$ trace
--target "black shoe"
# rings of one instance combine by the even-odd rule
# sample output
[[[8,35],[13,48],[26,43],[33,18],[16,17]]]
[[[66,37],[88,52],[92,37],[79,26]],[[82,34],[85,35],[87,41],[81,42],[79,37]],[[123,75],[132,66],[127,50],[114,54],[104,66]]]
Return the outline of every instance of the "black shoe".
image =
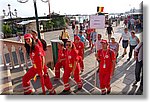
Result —
[[[79,88],[77,89],[80,90],[83,88],[81,87]]]
[[[100,94],[102,95],[106,95],[106,92],[102,93]]]
[[[65,90],[64,88],[63,92],[65,92],[63,93],[70,92],[70,88],[69,90]]]
[[[127,61],[130,61],[130,58],[128,58]]]
[[[107,94],[110,94],[111,91],[107,91]]]
[[[135,86],[137,83],[137,81],[135,81],[132,86]]]
[[[122,56],[123,59],[124,55],[124,53]]]

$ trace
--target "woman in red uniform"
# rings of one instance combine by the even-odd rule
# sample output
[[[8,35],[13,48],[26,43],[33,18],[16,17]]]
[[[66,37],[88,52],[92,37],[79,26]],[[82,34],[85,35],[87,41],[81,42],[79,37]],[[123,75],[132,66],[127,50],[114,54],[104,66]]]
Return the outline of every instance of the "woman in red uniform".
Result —
[[[33,65],[23,77],[22,79],[22,83],[24,90],[24,94],[31,94],[32,92],[32,90],[30,86],[30,81],[37,73],[40,77],[40,80],[43,92],[45,95],[45,85],[46,87],[49,91],[49,94],[54,94],[56,93],[53,87],[47,72],[47,66],[45,64],[44,56],[43,52],[44,52],[42,47],[39,46],[39,44],[36,44],[33,39],[33,36],[30,34],[26,34],[24,35],[25,43],[25,47],[28,54],[29,54],[32,61]]]
[[[100,87],[102,95],[105,95],[107,93],[108,95],[111,91],[110,83],[112,75],[113,75],[115,67],[115,61],[116,59],[115,54],[113,50],[108,49],[108,45],[107,40],[103,40],[101,41],[102,45],[102,49],[100,50],[98,50],[98,54],[97,58],[99,61],[100,62],[99,67],[100,70],[99,71]]]
[[[78,62],[78,54],[74,44],[70,41],[67,41],[66,46],[66,52],[65,56],[66,54],[65,59],[66,57],[65,63],[66,61],[65,66],[65,68],[63,77],[64,85],[65,88],[64,88],[63,92],[68,92],[70,91],[69,78],[71,76],[73,76],[75,81],[76,81],[76,82],[78,86],[78,90],[82,89],[82,82],[79,74],[80,70],[80,66]]]
[[[80,67],[81,68],[81,72],[83,72],[84,68],[84,62],[83,64],[84,54],[84,43],[80,41],[80,37],[79,36],[75,36],[75,39],[74,44],[76,48],[76,49],[78,52],[79,57],[78,55],[79,59]]]
[[[56,80],[60,78],[60,69],[61,67],[65,68],[65,50],[63,42],[59,42],[58,45],[58,59],[56,64],[55,65],[55,80]]]

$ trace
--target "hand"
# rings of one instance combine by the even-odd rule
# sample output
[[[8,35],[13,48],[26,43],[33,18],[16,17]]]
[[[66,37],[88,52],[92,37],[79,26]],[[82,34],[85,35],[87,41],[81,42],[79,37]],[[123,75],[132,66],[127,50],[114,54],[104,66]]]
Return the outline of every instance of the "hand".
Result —
[[[74,72],[71,73],[71,78],[75,77],[74,76]]]
[[[137,60],[138,58],[138,56],[134,56],[134,60]]]
[[[44,75],[44,71],[42,69],[42,77]]]

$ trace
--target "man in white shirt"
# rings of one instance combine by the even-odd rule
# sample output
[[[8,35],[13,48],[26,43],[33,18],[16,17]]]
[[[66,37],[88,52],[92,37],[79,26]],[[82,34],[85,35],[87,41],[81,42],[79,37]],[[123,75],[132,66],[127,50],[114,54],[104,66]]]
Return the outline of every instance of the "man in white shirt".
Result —
[[[98,50],[102,49],[102,46],[101,41],[102,35],[101,34],[98,34],[97,38],[98,37],[96,41],[91,48],[91,53],[93,50],[94,45],[95,47],[96,51],[95,49],[96,52],[96,54]]]
[[[125,28],[123,33],[122,33],[122,36],[120,37],[119,44],[121,40],[122,40],[122,46],[124,48],[124,53],[122,54],[122,57],[124,57],[124,55],[126,55],[127,53],[126,49],[127,49],[128,46],[128,43],[129,43],[130,33],[128,32],[128,28]],[[122,39],[123,39],[123,40]]]

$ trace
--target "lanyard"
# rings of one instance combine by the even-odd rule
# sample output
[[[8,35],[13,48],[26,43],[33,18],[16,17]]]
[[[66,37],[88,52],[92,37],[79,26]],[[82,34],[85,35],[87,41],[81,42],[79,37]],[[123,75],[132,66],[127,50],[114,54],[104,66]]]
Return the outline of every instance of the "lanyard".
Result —
[[[105,59],[108,52],[108,49],[105,55],[104,57],[104,53],[102,49],[102,55],[104,59],[103,69],[104,68],[106,68],[106,64]]]

